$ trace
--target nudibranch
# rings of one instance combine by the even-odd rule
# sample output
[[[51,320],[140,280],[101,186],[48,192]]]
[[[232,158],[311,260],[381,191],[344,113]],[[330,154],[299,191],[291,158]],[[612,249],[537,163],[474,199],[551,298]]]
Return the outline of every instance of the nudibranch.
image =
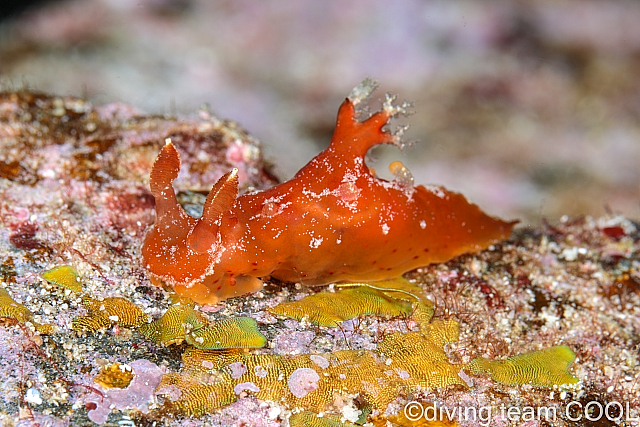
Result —
[[[356,106],[370,95],[375,86],[369,80],[353,90],[340,107],[335,130],[329,146],[306,165],[289,181],[263,191],[248,193],[238,197],[238,178],[236,169],[222,176],[214,186],[205,201],[202,216],[197,219],[187,215],[177,200],[173,184],[180,170],[179,153],[169,140],[156,158],[150,176],[150,187],[156,203],[156,224],[146,236],[142,249],[143,261],[155,284],[168,286],[199,303],[214,303],[230,297],[260,290],[264,276],[311,286],[343,281],[375,281],[392,278],[419,267],[449,260],[461,254],[479,250],[509,237],[515,222],[508,222],[489,216],[463,196],[440,187],[414,186],[410,172],[397,161],[389,167],[396,177],[392,182],[377,178],[364,162],[369,148],[379,144],[400,144],[401,132],[393,133],[385,129],[391,117],[405,113],[406,105],[393,105],[394,98],[388,95],[381,110],[362,121],[356,119]]]

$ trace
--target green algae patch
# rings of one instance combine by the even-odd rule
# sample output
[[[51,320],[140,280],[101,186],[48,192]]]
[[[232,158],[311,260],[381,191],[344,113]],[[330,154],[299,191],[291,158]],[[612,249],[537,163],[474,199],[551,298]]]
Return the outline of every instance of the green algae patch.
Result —
[[[222,320],[201,328],[197,329],[186,335],[186,341],[195,347],[210,350],[217,349],[240,348],[260,348],[265,346],[266,342],[266,337],[261,334],[254,319],[246,317],[236,317]]]
[[[112,325],[116,325],[126,327],[138,327],[148,321],[147,315],[136,305],[127,299],[119,297],[111,297],[100,300],[94,299],[83,295],[82,302],[88,311],[88,315],[75,317],[72,321],[72,329],[78,331],[83,331],[95,333]]]
[[[143,325],[139,330],[143,335],[155,342],[166,346],[179,343],[185,340],[190,344],[199,349],[257,348],[263,347],[266,343],[266,337],[260,333],[254,319],[246,317],[238,317],[226,319],[216,322],[210,323],[203,314],[186,305],[173,305],[160,318],[148,324]]]
[[[139,330],[144,336],[158,344],[166,345],[176,344],[182,342],[187,334],[193,330],[204,327],[207,323],[207,319],[200,313],[194,310],[191,306],[185,305],[173,305],[167,309],[165,313],[158,319],[150,323],[141,326]]]
[[[338,325],[347,320],[361,316],[373,315],[387,318],[398,317],[406,317],[412,313],[412,307],[411,302],[389,296],[385,292],[366,286],[360,286],[352,288],[347,288],[334,292],[327,291],[308,296],[298,301],[280,304],[269,310],[273,314],[300,320],[307,318],[313,325],[333,327]]]
[[[23,305],[14,300],[6,289],[0,287],[0,318],[9,319],[19,323],[25,324],[26,322],[30,322],[40,334],[49,335],[54,332],[53,326],[48,324],[40,324],[33,321],[33,313]]]
[[[77,272],[75,268],[69,265],[61,265],[53,268],[42,273],[42,278],[50,283],[70,290],[78,294],[84,291]]]
[[[568,369],[575,359],[575,354],[568,346],[555,346],[550,348],[511,357],[505,360],[490,360],[480,357],[472,360],[464,369],[474,375],[486,374],[490,376],[493,380],[503,384],[515,386],[516,385],[527,384],[544,387],[550,387],[577,383],[579,380],[570,374]]]

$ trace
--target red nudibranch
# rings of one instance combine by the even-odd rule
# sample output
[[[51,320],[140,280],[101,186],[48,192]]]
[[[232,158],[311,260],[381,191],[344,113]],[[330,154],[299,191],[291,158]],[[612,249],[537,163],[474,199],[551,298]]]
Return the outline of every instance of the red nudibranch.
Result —
[[[213,187],[205,202],[202,218],[197,219],[187,215],[177,201],[172,184],[179,172],[180,162],[176,148],[168,141],[152,167],[149,185],[156,202],[157,222],[146,236],[142,250],[143,259],[154,283],[168,285],[178,293],[199,302],[212,304],[230,297],[259,290],[262,286],[261,277],[272,277],[282,280],[316,285],[344,281],[374,281],[396,277],[410,270],[433,263],[443,262],[461,254],[479,250],[508,237],[515,223],[490,217],[460,194],[438,187],[413,186],[411,174],[397,161],[390,168],[397,178],[390,182],[375,177],[365,163],[365,155],[370,148],[378,144],[399,144],[399,135],[383,130],[389,119],[404,111],[406,105],[394,106],[388,94],[382,109],[363,121],[356,120],[355,105],[370,95],[374,85],[367,80],[352,92],[339,109],[335,131],[328,148],[315,157],[290,180],[267,190],[245,194],[238,197],[237,169],[225,174]]]

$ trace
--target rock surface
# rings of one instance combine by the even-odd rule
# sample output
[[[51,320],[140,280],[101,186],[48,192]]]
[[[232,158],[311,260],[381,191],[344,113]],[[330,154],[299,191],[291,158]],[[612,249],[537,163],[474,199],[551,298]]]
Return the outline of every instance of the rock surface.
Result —
[[[93,380],[103,367],[114,362],[145,368],[149,372],[178,371],[184,346],[159,347],[131,328],[112,327],[100,334],[79,334],[71,329],[71,318],[84,313],[79,296],[48,283],[39,276],[52,267],[68,263],[77,269],[86,292],[95,297],[125,296],[155,319],[171,304],[170,295],[151,285],[139,260],[142,238],[154,219],[153,202],[147,187],[148,174],[155,155],[168,136],[181,149],[184,168],[175,186],[193,213],[211,184],[231,167],[239,168],[242,189],[267,187],[275,182],[262,160],[259,143],[233,123],[216,119],[203,110],[198,117],[149,117],[122,103],[94,106],[79,99],[21,92],[0,94],[0,285],[34,314],[34,321],[55,325],[55,334],[41,337],[30,326],[7,321],[0,328],[0,420],[3,425],[91,425],[91,419],[110,425],[131,421],[137,425],[238,425],[277,426],[290,415],[290,408],[248,397],[201,419],[182,419],[173,415],[157,396],[139,396],[143,403],[112,402],[114,410],[109,414],[96,402],[100,392]],[[565,391],[524,386],[510,387],[474,376],[472,389],[425,390],[421,396],[399,396],[397,411],[413,397],[452,409],[492,406],[492,425],[538,425],[523,417],[512,419],[498,412],[501,407],[558,407],[558,425],[587,426],[584,415],[573,402],[621,403],[624,416],[640,418],[640,224],[618,215],[599,218],[564,218],[557,224],[517,229],[512,239],[489,250],[411,272],[405,276],[421,285],[437,305],[436,317],[456,319],[461,323],[461,340],[447,349],[451,362],[464,364],[475,357],[501,358],[561,344],[569,346],[578,355],[571,372],[581,380],[578,387]],[[341,328],[319,328],[289,320],[277,319],[264,310],[311,292],[298,284],[268,283],[264,291],[200,310],[212,320],[239,315],[254,317],[271,347],[261,351],[281,354],[326,353],[341,349],[372,349],[382,334],[412,326],[403,320],[358,319],[345,322]],[[457,417],[460,426],[482,425],[477,421]],[[110,399],[126,398],[127,393],[109,393]]]

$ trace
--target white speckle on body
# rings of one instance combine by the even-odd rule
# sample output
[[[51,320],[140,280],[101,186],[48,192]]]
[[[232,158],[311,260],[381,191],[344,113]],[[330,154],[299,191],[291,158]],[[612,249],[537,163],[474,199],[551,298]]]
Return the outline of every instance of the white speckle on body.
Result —
[[[323,238],[322,237],[318,238],[313,238],[312,236],[309,246],[312,248],[318,248],[321,244],[323,240]]]
[[[385,223],[383,224],[382,225],[382,231],[383,235],[387,235],[390,229],[390,227]]]
[[[445,194],[442,188],[437,186],[427,185],[424,187],[429,191],[436,196],[440,198],[444,198],[445,196]]]

